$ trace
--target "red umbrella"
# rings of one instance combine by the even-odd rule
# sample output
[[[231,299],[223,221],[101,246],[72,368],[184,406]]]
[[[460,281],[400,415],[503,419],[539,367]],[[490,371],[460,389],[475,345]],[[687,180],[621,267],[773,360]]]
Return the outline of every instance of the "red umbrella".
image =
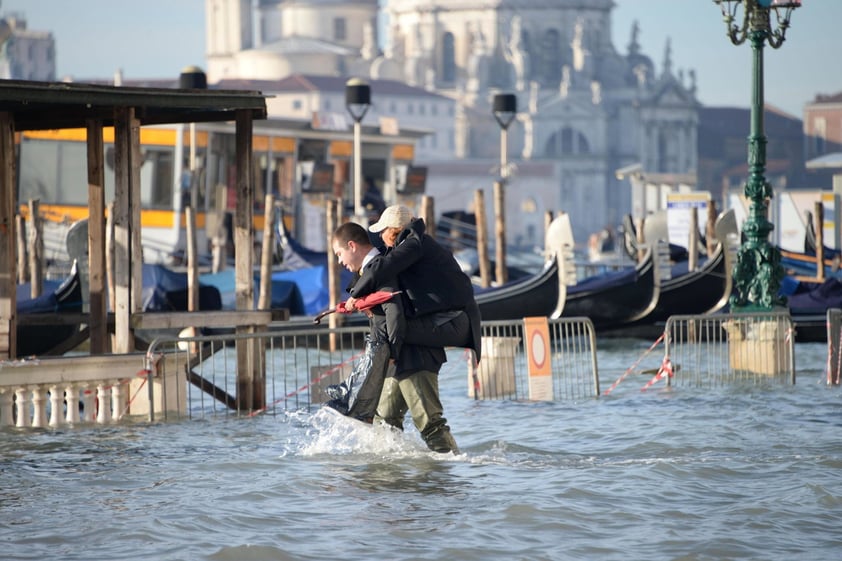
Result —
[[[355,301],[355,310],[366,310],[388,301],[393,297],[403,291],[396,291],[392,292],[384,291],[377,291],[361,297]],[[313,319],[313,323],[319,324],[321,319],[327,315],[335,312],[344,313],[351,313],[352,311],[346,309],[346,302],[342,301],[336,306],[320,313]]]

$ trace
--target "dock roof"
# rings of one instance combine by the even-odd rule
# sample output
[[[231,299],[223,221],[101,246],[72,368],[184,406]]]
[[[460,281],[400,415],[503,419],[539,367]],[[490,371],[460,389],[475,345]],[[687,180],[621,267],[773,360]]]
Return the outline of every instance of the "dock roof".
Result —
[[[236,111],[244,110],[249,112],[254,120],[265,119],[267,115],[265,97],[261,92],[240,90],[149,88],[99,85],[80,83],[44,82],[13,80],[0,80],[0,111],[11,113],[16,131],[85,127],[88,120],[98,120],[105,126],[113,125],[114,109],[132,107],[141,125],[199,122],[229,121],[234,119]]]

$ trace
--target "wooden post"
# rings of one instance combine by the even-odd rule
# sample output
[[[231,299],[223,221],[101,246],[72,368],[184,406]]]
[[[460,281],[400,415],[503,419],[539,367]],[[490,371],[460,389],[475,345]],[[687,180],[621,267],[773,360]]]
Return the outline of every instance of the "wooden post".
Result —
[[[212,242],[212,272],[216,273],[225,269],[227,253],[227,232],[224,221],[227,196],[227,187],[221,184],[216,186],[214,216],[215,221]]]
[[[39,200],[29,200],[29,220],[28,245],[30,288],[30,294],[31,298],[35,298],[41,295],[43,284],[43,237],[42,232],[43,228],[40,219],[40,207]]]
[[[503,181],[496,181],[494,185],[495,230],[496,238],[496,280],[499,286],[507,283],[506,250],[505,215],[505,189]]]
[[[816,220],[815,225],[816,252],[817,276],[819,282],[823,282],[825,279],[824,254],[824,243],[823,238],[824,222],[824,210],[822,201],[817,201],[814,206]]]
[[[698,247],[699,243],[698,214],[698,210],[695,206],[690,209],[690,221],[688,241],[688,271],[692,272],[696,270],[698,266]]]
[[[237,110],[236,115],[235,143],[236,147],[236,205],[234,217],[235,269],[235,293],[237,310],[250,310],[254,308],[254,290],[253,267],[254,258],[253,211],[254,192],[253,179],[253,117],[247,110]],[[237,405],[239,410],[251,410],[260,409],[265,406],[265,376],[262,346],[257,339],[245,339],[236,341],[237,359]],[[237,326],[236,333],[252,334],[256,332],[256,326]]]
[[[421,218],[423,219],[425,226],[425,233],[434,238],[436,237],[436,230],[434,206],[434,201],[433,197],[423,194],[421,202]]]
[[[706,252],[709,258],[712,256],[716,248],[717,242],[724,244],[725,240],[717,240],[716,237],[715,226],[717,215],[717,208],[715,200],[710,200],[707,207],[707,218],[705,234],[706,240]]]
[[[102,122],[90,120],[87,123],[87,153],[89,218],[88,225],[89,292],[89,308],[90,351],[92,355],[103,354],[108,350],[107,310],[106,299],[107,295],[106,286],[107,279],[105,198],[104,187],[105,179]]]
[[[131,329],[131,316],[140,300],[139,296],[142,282],[140,253],[135,244],[136,235],[139,243],[139,221],[135,225],[135,216],[139,216],[139,168],[136,163],[134,145],[138,138],[131,131],[136,122],[133,108],[117,107],[115,111],[115,169],[114,240],[115,338],[114,352],[120,354],[134,351],[134,338]],[[137,200],[138,207],[134,208]]]
[[[481,287],[485,288],[489,287],[491,283],[490,272],[490,263],[488,251],[487,221],[483,190],[477,189],[474,196],[474,208],[476,220],[476,233],[477,245],[478,265]]]
[[[16,230],[15,217],[16,213],[15,164],[14,122],[11,113],[0,112],[0,359],[16,359],[16,281],[17,274],[16,243]]]
[[[29,273],[28,271],[27,258],[26,226],[24,217],[16,213],[15,218],[17,230],[16,232],[17,244],[17,262],[18,266],[17,283],[20,284],[27,282]]]
[[[334,230],[339,226],[339,209],[341,206],[341,200],[329,196],[326,201],[326,233],[328,242],[327,247],[327,261],[329,300],[329,308],[335,307],[338,303],[340,298],[340,276],[339,265],[332,249],[332,238]],[[334,313],[328,316],[328,324],[330,328],[335,328],[341,326],[342,320],[339,314]],[[330,340],[330,346],[331,350],[335,350],[337,345],[336,339],[332,334]]]
[[[195,211],[191,206],[185,207],[186,235],[187,259],[188,304],[188,311],[199,311],[199,278],[197,252],[196,225]]]
[[[116,309],[116,295],[115,272],[115,227],[114,223],[115,207],[114,202],[110,202],[107,207],[106,226],[105,253],[106,277],[106,281],[108,288],[108,302],[109,308],[113,313]]]
[[[264,215],[264,223],[260,270],[260,286],[258,298],[258,309],[263,310],[271,309],[272,283],[271,275],[272,271],[272,262],[274,242],[274,225],[273,221],[274,215],[274,196],[270,193],[265,196]],[[328,258],[331,254],[328,249]]]
[[[129,135],[130,170],[131,204],[130,222],[131,264],[131,287],[130,314],[142,312],[142,274],[143,252],[141,232],[142,227],[141,214],[142,208],[140,170],[142,159],[142,154],[140,146],[140,125],[139,120],[135,118],[135,110],[131,107],[128,131]]]

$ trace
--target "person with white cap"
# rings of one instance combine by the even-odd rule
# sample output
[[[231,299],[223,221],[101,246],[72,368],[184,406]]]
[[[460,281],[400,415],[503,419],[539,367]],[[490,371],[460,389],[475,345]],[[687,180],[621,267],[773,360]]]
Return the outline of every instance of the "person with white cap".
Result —
[[[393,205],[385,209],[378,221],[369,227],[370,232],[379,232],[386,247],[384,257],[365,269],[350,291],[351,298],[346,303],[347,308],[353,310],[354,299],[374,292],[380,284],[396,278],[404,296],[404,307],[407,318],[406,341],[415,344],[465,347],[474,350],[477,362],[480,358],[480,315],[470,279],[462,270],[452,253],[426,234],[424,220],[413,218],[411,210],[402,205]]]
[[[428,447],[435,452],[446,453],[451,452],[458,453],[458,448],[443,413],[443,409],[438,393],[438,373],[446,358],[443,345],[428,345],[404,344],[405,320],[400,298],[393,298],[394,302],[389,302],[368,311],[373,340],[388,340],[388,357],[392,368],[383,372],[370,372],[366,380],[380,381],[381,387],[372,422],[383,422],[402,430],[405,414],[409,411],[415,425]],[[350,221],[339,226],[333,233],[331,243],[332,250],[341,265],[358,274],[373,266],[383,257],[371,243],[367,231],[361,226]],[[392,292],[398,287],[395,278],[382,280],[377,289]],[[372,361],[371,369],[379,368],[377,361]]]
[[[480,313],[474,297],[472,284],[450,252],[426,234],[423,220],[414,218],[407,206],[393,205],[386,208],[378,221],[368,228],[373,232],[379,232],[386,247],[386,253],[364,268],[359,279],[349,291],[352,297],[345,302],[353,310],[354,299],[375,292],[381,284],[396,277],[403,296],[404,312],[407,317],[404,342],[408,344],[433,347],[454,346],[469,348],[475,352],[476,361],[480,361]],[[406,414],[407,406],[420,401],[419,415],[427,402],[434,411],[441,408],[438,392],[437,373],[423,372],[410,378],[425,380],[423,390],[419,395],[412,379],[403,384],[393,378],[386,378],[375,418],[394,425]],[[439,436],[452,439],[445,421],[440,424],[428,423],[426,436],[422,431],[422,437],[435,441]]]

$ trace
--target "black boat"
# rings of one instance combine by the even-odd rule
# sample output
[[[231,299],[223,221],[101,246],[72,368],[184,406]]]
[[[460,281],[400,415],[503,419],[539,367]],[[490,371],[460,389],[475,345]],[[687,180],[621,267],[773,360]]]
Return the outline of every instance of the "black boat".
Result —
[[[638,265],[592,277],[568,287],[564,281],[564,248],[574,246],[568,215],[563,214],[552,222],[547,232],[545,248],[549,258],[542,272],[530,278],[477,293],[476,297],[484,321],[493,320],[518,319],[531,316],[560,317],[589,317],[597,328],[615,327],[635,320],[649,313],[657,301],[658,291],[654,261],[651,250]]]
[[[475,296],[483,321],[508,320],[517,320],[527,317],[559,317],[565,292],[562,270],[565,248],[573,248],[573,236],[568,214],[558,215],[550,224],[545,235],[545,252],[546,260],[543,268],[539,273],[512,281],[501,286],[483,289],[475,287]]]
[[[26,283],[18,285],[16,302],[18,318],[17,333],[17,357],[50,354],[53,350],[61,346],[79,332],[79,323],[63,322],[59,319],[62,314],[77,314],[82,312],[83,303],[82,286],[80,274],[75,260],[69,275],[62,283],[44,283],[49,291],[35,298],[26,298],[30,291],[30,284]],[[39,316],[36,321],[30,323],[26,320],[32,316]]]
[[[561,311],[561,317],[590,317],[598,334],[603,330],[617,329],[647,316],[657,305],[660,292],[654,253],[649,249],[646,255],[636,266],[591,277],[568,287]]]
[[[712,254],[703,263],[701,267],[691,271],[688,260],[679,261],[671,266],[670,278],[661,282],[660,293],[657,304],[649,314],[635,322],[625,330],[625,334],[656,336],[663,330],[663,325],[671,315],[695,315],[715,313],[726,308],[733,288],[731,273],[731,252],[727,249],[729,236],[737,234],[737,226],[733,211],[729,210],[721,215],[716,222],[715,229],[718,242]]]
[[[560,289],[559,267],[557,258],[553,257],[547,261],[542,271],[536,275],[508,283],[502,286],[484,289],[476,289],[475,294],[476,301],[479,307],[482,320],[487,321],[519,319],[526,317],[541,316],[551,317],[557,309],[559,301]]]

